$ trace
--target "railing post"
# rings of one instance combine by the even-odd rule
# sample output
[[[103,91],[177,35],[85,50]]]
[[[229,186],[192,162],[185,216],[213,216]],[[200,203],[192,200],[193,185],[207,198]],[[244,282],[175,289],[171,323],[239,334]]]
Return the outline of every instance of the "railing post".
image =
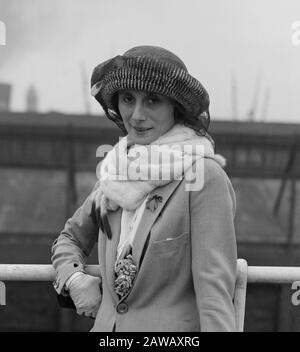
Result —
[[[245,311],[246,299],[247,281],[248,269],[248,265],[246,260],[242,259],[238,259],[237,266],[237,276],[234,296],[235,316],[236,320],[237,330],[239,332],[243,332],[244,328]]]

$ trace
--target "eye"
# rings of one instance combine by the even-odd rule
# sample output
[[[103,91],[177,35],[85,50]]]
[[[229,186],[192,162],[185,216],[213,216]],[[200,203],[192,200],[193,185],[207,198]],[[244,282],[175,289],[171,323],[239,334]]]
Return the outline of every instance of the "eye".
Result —
[[[159,102],[160,101],[158,96],[154,95],[149,95],[147,98],[148,103],[152,105],[153,104],[155,104]]]
[[[123,102],[127,104],[131,104],[134,100],[134,97],[130,94],[121,94],[120,97],[121,102]]]

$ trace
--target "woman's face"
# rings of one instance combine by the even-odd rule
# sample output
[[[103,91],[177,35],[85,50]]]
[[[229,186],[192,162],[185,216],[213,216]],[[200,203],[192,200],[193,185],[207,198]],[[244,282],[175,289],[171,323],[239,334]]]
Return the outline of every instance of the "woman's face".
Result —
[[[172,128],[175,122],[174,119],[174,105],[170,98],[159,94],[133,90],[125,90],[118,93],[118,104],[119,110],[129,137],[135,144],[149,144]]]

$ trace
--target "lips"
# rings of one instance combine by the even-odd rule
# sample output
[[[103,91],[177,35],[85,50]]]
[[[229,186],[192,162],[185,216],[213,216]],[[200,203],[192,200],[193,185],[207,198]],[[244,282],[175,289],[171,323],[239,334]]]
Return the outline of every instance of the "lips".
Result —
[[[149,130],[153,128],[144,128],[132,126],[137,132],[144,132]]]

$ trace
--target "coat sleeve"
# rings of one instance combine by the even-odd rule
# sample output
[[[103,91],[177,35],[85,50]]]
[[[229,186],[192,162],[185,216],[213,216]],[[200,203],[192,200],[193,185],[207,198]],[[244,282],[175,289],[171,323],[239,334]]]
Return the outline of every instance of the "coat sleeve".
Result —
[[[204,183],[203,188],[199,191],[190,191],[191,234],[192,250],[192,272],[194,285],[199,313],[201,331],[236,331],[235,314],[233,300],[237,268],[237,253],[235,232],[234,225],[234,219],[236,204],[235,194],[231,184],[224,170],[214,161],[210,159],[205,159],[204,166]]]
[[[74,273],[80,271],[84,272],[84,265],[97,239],[99,228],[96,214],[99,213],[99,209],[95,209],[95,205],[93,192],[98,186],[97,182],[91,194],[86,199],[82,205],[66,223],[58,238],[54,242],[51,249],[52,255],[51,259],[56,273],[55,281],[52,283],[58,294],[68,295],[64,289],[65,281]]]

